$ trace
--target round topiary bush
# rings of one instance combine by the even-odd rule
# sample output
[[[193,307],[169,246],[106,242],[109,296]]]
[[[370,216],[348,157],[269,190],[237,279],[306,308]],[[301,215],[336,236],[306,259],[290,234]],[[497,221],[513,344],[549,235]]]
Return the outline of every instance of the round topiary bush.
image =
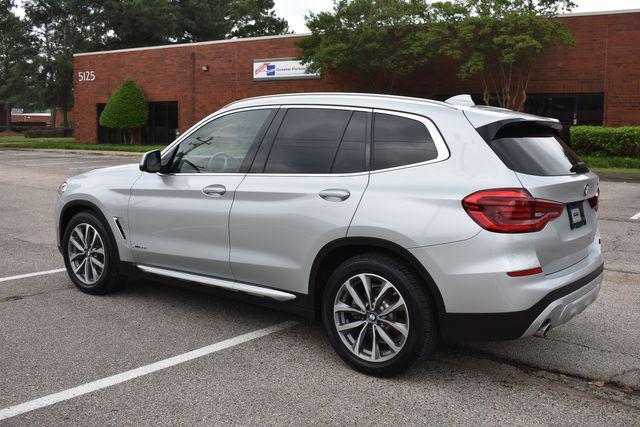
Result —
[[[148,120],[148,105],[142,91],[133,80],[129,79],[119,86],[109,100],[101,114],[99,120],[101,126],[113,128],[122,130],[125,143],[130,144],[132,143],[133,130],[137,129],[145,125]]]

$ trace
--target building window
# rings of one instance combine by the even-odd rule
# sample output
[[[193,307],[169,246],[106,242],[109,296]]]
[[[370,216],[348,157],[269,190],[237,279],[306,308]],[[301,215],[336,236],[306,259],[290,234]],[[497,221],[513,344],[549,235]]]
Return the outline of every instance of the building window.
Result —
[[[604,93],[584,93],[582,94],[528,94],[525,106],[525,112],[537,115],[556,118],[561,121],[563,125],[567,126],[580,125],[602,125],[604,112]]]
[[[178,128],[178,103],[174,101],[168,102],[149,102],[149,119],[146,125],[140,130],[140,143],[144,145],[167,145],[175,139]],[[121,144],[123,140],[121,130],[99,126],[98,129],[98,143],[103,144]],[[100,115],[104,109],[106,104],[97,104],[97,110],[98,124]]]
[[[563,126],[562,136],[565,141],[569,141],[569,130],[571,126],[580,125],[587,125],[602,126],[604,117],[604,93],[547,93],[537,94],[527,94],[527,99],[524,108],[524,112],[540,116],[559,119]],[[477,105],[484,105],[484,101],[481,94],[473,94],[472,98]],[[491,105],[497,106],[497,100],[493,96],[491,99]],[[436,99],[445,100],[451,96],[440,96]]]

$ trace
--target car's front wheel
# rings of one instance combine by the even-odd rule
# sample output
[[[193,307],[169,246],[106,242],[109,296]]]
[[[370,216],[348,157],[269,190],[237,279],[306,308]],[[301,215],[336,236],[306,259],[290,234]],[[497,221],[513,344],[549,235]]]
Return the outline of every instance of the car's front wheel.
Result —
[[[65,227],[62,244],[63,254],[66,268],[70,278],[81,291],[92,294],[105,294],[117,290],[124,285],[126,278],[121,276],[118,271],[118,256],[116,247],[112,237],[100,219],[89,211],[76,214]]]
[[[330,277],[323,298],[323,321],[325,329],[334,348],[343,360],[356,369],[367,374],[378,376],[391,376],[406,370],[420,358],[431,353],[436,346],[436,335],[434,313],[430,299],[424,286],[410,267],[400,260],[383,254],[366,254],[351,258],[339,266]]]

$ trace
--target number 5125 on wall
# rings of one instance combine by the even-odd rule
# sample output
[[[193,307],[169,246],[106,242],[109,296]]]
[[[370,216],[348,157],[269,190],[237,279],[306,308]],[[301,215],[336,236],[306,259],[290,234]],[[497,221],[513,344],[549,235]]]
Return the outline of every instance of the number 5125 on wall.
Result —
[[[92,81],[96,80],[95,71],[91,70],[92,71],[79,71],[78,74],[78,78],[79,82],[88,81]]]

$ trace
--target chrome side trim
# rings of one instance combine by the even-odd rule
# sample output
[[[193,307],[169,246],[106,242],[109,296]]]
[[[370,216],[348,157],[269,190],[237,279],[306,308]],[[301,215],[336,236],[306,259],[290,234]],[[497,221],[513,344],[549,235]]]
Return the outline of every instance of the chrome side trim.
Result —
[[[265,297],[281,301],[285,301],[292,300],[296,298],[294,294],[263,287],[211,277],[194,274],[161,268],[144,265],[137,265],[137,268],[144,272],[178,279],[203,284],[208,286],[221,288],[245,293],[256,296]]]
[[[123,229],[118,217],[113,217],[113,220],[122,238],[126,241],[126,236]]]

